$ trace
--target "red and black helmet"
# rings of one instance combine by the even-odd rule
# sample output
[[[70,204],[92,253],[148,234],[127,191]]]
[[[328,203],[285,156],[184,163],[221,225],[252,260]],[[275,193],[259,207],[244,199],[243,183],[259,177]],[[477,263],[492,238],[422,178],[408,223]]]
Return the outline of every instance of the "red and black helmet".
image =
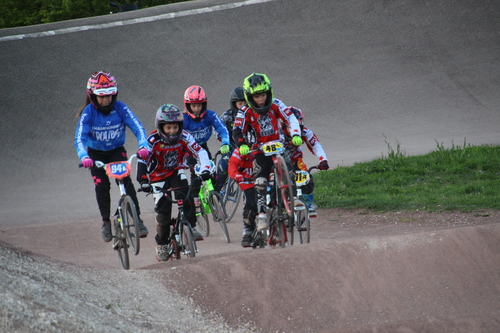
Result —
[[[94,72],[87,82],[87,94],[92,104],[102,113],[106,115],[110,113],[114,106],[116,102],[118,92],[118,88],[116,80],[109,72],[104,71]],[[107,106],[101,106],[97,101],[96,96],[106,96],[111,94],[112,98],[112,102]]]

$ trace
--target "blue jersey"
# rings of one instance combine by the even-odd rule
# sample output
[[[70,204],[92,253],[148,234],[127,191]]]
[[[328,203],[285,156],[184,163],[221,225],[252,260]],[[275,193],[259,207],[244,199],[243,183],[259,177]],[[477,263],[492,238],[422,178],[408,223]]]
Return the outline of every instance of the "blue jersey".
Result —
[[[229,145],[230,143],[228,131],[225,125],[214,111],[206,110],[206,114],[200,122],[194,121],[188,114],[184,114],[184,121],[183,128],[193,136],[197,142],[201,145],[206,143],[210,138],[212,134],[212,127],[218,133],[221,139],[223,145],[225,144]]]
[[[121,147],[125,144],[126,134],[126,127],[129,127],[137,138],[139,148],[148,148],[147,138],[145,130],[141,122],[129,108],[129,107],[120,101],[116,101],[114,108],[107,116],[98,111],[91,103],[86,106],[82,113],[77,126],[75,135],[74,144],[78,156],[81,160],[88,156],[87,147],[95,150],[108,151]]]

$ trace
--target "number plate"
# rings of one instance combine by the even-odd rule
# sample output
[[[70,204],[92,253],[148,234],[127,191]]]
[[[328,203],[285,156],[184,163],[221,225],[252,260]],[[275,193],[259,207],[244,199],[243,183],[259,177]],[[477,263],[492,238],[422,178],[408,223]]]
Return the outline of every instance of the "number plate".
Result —
[[[273,141],[271,142],[263,143],[262,150],[266,156],[274,155],[283,152],[283,145],[281,142],[277,141]]]
[[[309,183],[310,177],[309,173],[306,171],[302,171],[302,170],[300,171],[296,171],[295,180],[297,186],[303,186]]]
[[[114,178],[121,179],[130,175],[131,168],[129,163],[126,161],[122,161],[124,162],[118,162],[108,163],[106,167],[106,174],[110,177]]]

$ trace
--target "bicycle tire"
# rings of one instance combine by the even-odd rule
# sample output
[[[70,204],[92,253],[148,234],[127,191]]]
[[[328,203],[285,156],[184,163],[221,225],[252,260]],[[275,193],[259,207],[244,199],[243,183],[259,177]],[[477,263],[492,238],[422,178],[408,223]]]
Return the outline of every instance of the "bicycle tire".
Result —
[[[299,215],[295,222],[295,226],[299,235],[299,238],[300,244],[309,243],[311,242],[311,220],[309,216],[309,207],[308,209],[307,205],[305,210],[300,211],[302,214]]]
[[[288,225],[294,224],[294,203],[293,184],[284,157],[280,155],[276,157],[277,161],[276,165],[277,171],[275,176],[277,184],[275,182],[275,186],[279,186],[278,200],[279,204],[278,207],[283,207],[286,211],[288,221],[285,223]]]
[[[280,207],[275,207],[271,209],[270,217],[271,216],[269,228],[268,233],[268,244],[273,248],[279,247],[284,248],[285,246],[285,239],[284,234],[285,232],[284,227],[284,223],[280,219],[279,215]]]
[[[182,252],[187,258],[192,258],[196,257],[196,247],[193,232],[191,226],[190,226],[188,221],[181,221],[181,225],[182,231],[181,230],[183,247]]]
[[[139,218],[137,212],[136,207],[131,197],[127,195],[124,198],[121,203],[121,208],[123,219],[124,217],[123,224],[127,230],[126,234],[128,243],[131,247],[133,254],[138,256],[140,249],[139,224]]]
[[[201,205],[200,208],[200,212],[196,213],[197,221],[197,225],[196,223],[197,228],[204,237],[205,237],[209,236],[210,232],[210,227],[208,215],[206,214],[204,210],[203,205]]]
[[[309,210],[306,204],[301,200],[304,204],[304,210],[295,210],[295,228],[298,235],[299,240],[300,244],[310,243],[310,223]]]
[[[113,236],[114,241],[113,246],[114,250],[118,252],[117,253],[123,269],[128,270],[130,267],[128,248],[126,241],[126,237],[119,221],[115,220],[114,223],[114,230],[115,234]]]
[[[223,198],[223,203],[226,214],[226,223],[228,223],[234,216],[238,207],[240,200],[242,192],[238,184],[231,178],[229,178],[226,183],[223,189],[224,193]]]
[[[230,237],[226,222],[226,215],[223,208],[223,201],[222,197],[219,192],[215,191],[211,191],[209,195],[209,204],[211,208],[212,212],[212,216],[214,220],[214,222],[218,222],[222,230],[227,243],[230,243]]]

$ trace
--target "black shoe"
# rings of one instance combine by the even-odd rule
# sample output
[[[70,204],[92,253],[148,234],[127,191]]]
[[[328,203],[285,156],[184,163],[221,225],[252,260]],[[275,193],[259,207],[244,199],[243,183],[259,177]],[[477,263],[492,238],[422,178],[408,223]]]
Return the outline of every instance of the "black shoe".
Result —
[[[110,221],[103,221],[101,232],[102,232],[102,237],[105,242],[109,242],[112,240],[111,225]]]
[[[244,236],[243,237],[243,238],[241,242],[242,247],[250,247],[251,245],[252,239],[252,235],[246,235]]]
[[[149,233],[148,228],[144,225],[143,220],[139,219],[139,224],[138,222],[139,228],[139,236],[140,238],[144,238],[147,237],[148,233]]]

